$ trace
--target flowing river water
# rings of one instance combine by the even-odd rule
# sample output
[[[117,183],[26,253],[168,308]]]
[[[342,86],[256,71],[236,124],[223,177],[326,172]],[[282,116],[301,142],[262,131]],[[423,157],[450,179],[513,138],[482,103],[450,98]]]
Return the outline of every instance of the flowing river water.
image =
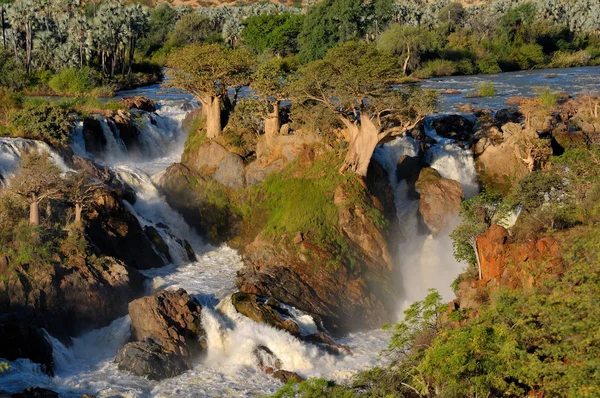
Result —
[[[142,225],[154,225],[169,245],[172,264],[142,272],[148,277],[148,294],[164,289],[184,288],[202,302],[202,323],[207,333],[208,353],[196,361],[193,369],[177,377],[157,382],[119,371],[113,361],[117,351],[129,339],[129,319],[126,315],[104,328],[92,331],[73,339],[73,344],[67,347],[51,336],[56,366],[56,376],[51,378],[41,372],[39,366],[25,359],[9,362],[12,370],[0,376],[0,391],[17,392],[34,385],[49,388],[68,398],[91,392],[99,397],[253,397],[275,392],[282,384],[259,370],[254,350],[259,345],[267,346],[281,361],[284,369],[296,372],[305,377],[324,377],[340,381],[347,380],[358,371],[387,362],[380,352],[388,345],[389,333],[381,330],[353,333],[338,341],[351,347],[352,355],[332,356],[281,331],[252,321],[236,312],[229,298],[235,291],[236,272],[242,267],[240,254],[227,246],[213,247],[204,244],[195,232],[175,210],[171,209],[154,183],[169,165],[180,160],[186,137],[180,125],[186,113],[197,104],[189,95],[163,90],[158,86],[150,86],[120,95],[143,95],[156,101],[159,107],[155,114],[141,112],[136,122],[142,132],[140,153],[128,153],[118,135],[112,132],[106,120],[99,117],[109,150],[93,159],[113,169],[121,179],[136,190],[137,201],[127,207]],[[423,298],[428,288],[437,288],[448,301],[454,297],[449,285],[464,266],[453,259],[450,239],[447,235],[434,238],[418,231],[418,201],[409,198],[406,183],[396,181],[395,168],[401,155],[416,156],[417,143],[408,137],[401,137],[377,149],[374,156],[387,170],[396,193],[396,205],[404,240],[391,250],[398,250],[398,317],[410,303]],[[477,195],[478,187],[472,154],[451,140],[438,137],[428,118],[425,132],[438,142],[427,152],[426,161],[444,177],[453,179],[462,184],[466,197]],[[32,148],[49,152],[64,170],[68,168],[56,153],[44,144],[27,140],[0,138],[0,175],[8,178],[17,165],[21,154]],[[565,76],[575,75],[590,90],[597,89],[599,68],[565,71]],[[463,90],[468,90],[478,78],[465,77],[427,82],[423,85],[443,89],[460,83]],[[311,317],[291,307],[290,314],[307,334],[316,328]],[[520,90],[509,95],[527,95],[544,73],[523,72],[533,77],[515,86]],[[94,158],[86,152],[80,126],[74,129],[72,149],[76,155]],[[187,239],[198,256],[197,262],[189,262],[177,239]],[[448,97],[442,101],[442,111],[451,112]],[[479,106],[503,107],[483,100]]]

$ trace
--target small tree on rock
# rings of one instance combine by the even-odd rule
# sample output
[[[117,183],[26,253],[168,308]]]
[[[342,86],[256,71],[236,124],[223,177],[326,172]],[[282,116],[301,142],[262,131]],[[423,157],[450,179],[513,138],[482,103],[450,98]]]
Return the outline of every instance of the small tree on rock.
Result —
[[[87,175],[81,172],[79,173],[72,173],[67,180],[67,199],[75,205],[75,224],[81,224],[83,210],[93,198],[95,193],[103,184],[93,180]]]
[[[310,63],[301,70],[299,79],[294,83],[293,90],[297,99],[317,101],[325,105],[337,115],[348,131],[347,139],[350,146],[340,173],[348,169],[362,176],[366,176],[369,163],[376,146],[416,126],[429,113],[433,111],[435,104],[435,94],[413,87],[395,89],[391,87],[396,77],[402,74],[397,58],[377,49],[374,45],[358,42],[349,42],[330,50],[324,59]]]
[[[60,169],[53,163],[48,154],[44,153],[32,152],[21,159],[20,173],[10,181],[10,190],[26,199],[29,205],[30,211],[30,223],[36,225],[40,225],[39,205],[42,200],[47,199],[59,198],[62,194],[64,187],[64,182],[61,177]]]
[[[222,133],[223,125],[221,115],[221,106],[227,97],[228,90],[248,84],[254,67],[254,60],[251,53],[242,49],[231,49],[219,44],[192,44],[173,53],[169,58],[168,64],[171,69],[169,72],[172,78],[173,85],[188,91],[194,95],[200,102],[203,108],[203,113],[206,118],[206,133],[208,139],[216,138]]]

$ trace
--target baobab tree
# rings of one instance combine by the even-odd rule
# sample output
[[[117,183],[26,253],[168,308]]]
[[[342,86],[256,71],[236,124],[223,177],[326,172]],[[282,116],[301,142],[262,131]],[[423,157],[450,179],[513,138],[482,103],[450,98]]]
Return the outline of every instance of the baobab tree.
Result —
[[[65,192],[68,200],[75,205],[75,224],[79,226],[82,222],[82,215],[83,211],[94,197],[97,190],[101,188],[103,184],[90,178],[91,177],[82,172],[69,174],[66,184],[67,188]]]
[[[248,84],[254,68],[254,58],[251,53],[243,49],[231,49],[219,44],[200,44],[194,43],[172,53],[169,58],[168,64],[173,86],[186,90],[195,96],[203,106],[203,114],[206,119],[206,136],[210,139],[216,138],[222,133],[223,125],[221,115],[221,107],[228,94],[229,89],[236,88]]]
[[[16,194],[26,199],[29,205],[30,212],[30,216],[29,220],[32,225],[40,225],[39,205],[42,200],[49,199],[55,199],[61,197],[64,187],[64,182],[61,177],[61,171],[52,161],[48,153],[32,152],[22,157],[19,174],[10,181],[9,189]]]
[[[268,108],[268,113],[265,118],[265,123],[264,130],[267,137],[278,135],[281,125],[279,113],[281,101],[289,98],[290,76],[295,69],[293,64],[288,60],[278,57],[274,57],[261,65],[252,77],[251,88],[263,96]]]
[[[325,58],[308,64],[300,70],[299,77],[292,87],[295,99],[302,101],[310,100],[322,103],[339,118],[346,128],[349,147],[341,172],[348,169],[362,176],[366,176],[369,163],[376,146],[413,128],[435,108],[435,94],[416,87],[392,88],[395,79],[402,74],[402,69],[396,57],[377,49],[374,45],[361,42],[349,42],[329,50]]]

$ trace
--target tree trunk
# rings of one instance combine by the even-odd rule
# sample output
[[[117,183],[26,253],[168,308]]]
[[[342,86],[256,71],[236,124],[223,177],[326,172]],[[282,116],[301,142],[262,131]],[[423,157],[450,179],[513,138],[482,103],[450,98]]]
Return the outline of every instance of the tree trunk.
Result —
[[[39,202],[36,196],[34,196],[30,204],[30,224],[37,225],[41,224],[40,223],[39,210]]]
[[[279,116],[279,101],[275,101],[272,105],[274,109],[269,114],[265,120],[265,135],[268,137],[272,137],[278,135],[281,126]]]
[[[205,109],[203,112],[206,117],[206,132],[207,138],[212,139],[218,137],[222,133],[221,114],[221,98],[217,96],[211,97],[202,102]]]
[[[29,75],[31,63],[32,41],[32,28],[29,22],[26,27],[26,71]]]
[[[6,50],[6,46],[7,46],[6,42],[6,38],[5,19],[5,8],[3,4],[1,7],[1,12],[0,10],[1,16],[0,22],[2,29],[3,45],[3,49]]]
[[[405,77],[407,74],[408,64],[411,56],[410,45],[407,44],[407,55],[403,65],[403,70]]]
[[[341,173],[348,169],[364,177],[366,177],[369,164],[374,151],[379,141],[378,137],[379,133],[379,129],[368,116],[363,112],[361,115],[360,125],[345,122],[346,126],[350,131],[350,146],[345,159],[344,164],[340,170]]]
[[[82,216],[83,206],[81,203],[75,203],[75,223],[79,224],[82,220]]]

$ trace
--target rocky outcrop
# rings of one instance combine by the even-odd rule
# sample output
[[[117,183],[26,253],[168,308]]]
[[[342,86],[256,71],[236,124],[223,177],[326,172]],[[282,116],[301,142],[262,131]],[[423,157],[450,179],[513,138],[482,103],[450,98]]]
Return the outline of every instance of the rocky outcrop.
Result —
[[[503,125],[500,130],[493,126],[488,129],[481,129],[477,134],[478,140],[472,148],[476,161],[476,167],[479,174],[484,181],[496,185],[509,185],[511,180],[520,178],[534,170],[543,168],[552,154],[551,140],[547,139],[540,139],[536,131],[531,129],[527,129],[524,125],[509,122]]]
[[[24,390],[23,392],[10,395],[10,398],[59,398],[59,394],[51,390],[39,387],[31,387]]]
[[[54,367],[53,352],[52,347],[41,329],[33,325],[31,321],[23,317],[22,314],[18,314],[4,314],[0,316],[0,348],[0,358],[13,361],[19,358],[26,358],[41,365],[41,370],[45,373],[52,376]]]
[[[239,228],[239,217],[232,212],[226,200],[220,200],[216,201],[207,195],[214,192],[214,187],[209,180],[188,167],[180,163],[176,163],[169,167],[159,181],[159,184],[163,190],[167,201],[170,206],[182,214],[188,224],[195,228],[205,241],[215,244],[219,244],[235,237]]]
[[[127,304],[143,291],[143,279],[137,272],[116,259],[108,257],[100,257],[93,260],[72,257],[67,262],[43,267],[25,266],[13,266],[1,274],[6,278],[7,290],[0,296],[0,307],[8,311],[18,311],[29,317],[29,324],[33,327],[43,327],[54,336],[66,340],[87,330],[105,326],[115,319],[127,313]],[[17,349],[22,350],[23,344]]]
[[[231,297],[232,303],[238,312],[258,323],[262,323],[280,329],[284,330],[297,337],[301,335],[300,327],[292,319],[284,319],[285,314],[289,315],[285,309],[281,307],[280,303],[276,300],[271,298],[269,299],[252,294],[238,292]]]
[[[87,220],[86,233],[100,253],[116,257],[132,267],[139,269],[146,269],[163,266],[165,262],[160,255],[156,252],[152,242],[144,232],[137,219],[129,212],[116,192],[104,190],[98,190],[86,216]]]
[[[92,179],[104,184],[116,193],[121,198],[133,204],[136,200],[135,190],[120,180],[113,171],[106,167],[99,165],[88,159],[77,156],[72,156],[72,162],[75,169],[88,175]]]
[[[129,109],[133,109],[140,110],[148,112],[156,112],[156,106],[154,101],[145,97],[139,96],[134,96],[132,97],[126,97],[121,99],[121,102]]]
[[[394,299],[394,291],[392,287],[392,260],[388,250],[384,234],[371,217],[351,200],[343,188],[337,187],[334,200],[339,209],[339,226],[348,245],[353,248],[356,256],[352,261],[333,258],[332,251],[322,243],[313,241],[310,235],[299,235],[297,239],[285,238],[277,244],[260,233],[253,242],[247,246],[243,258],[245,266],[238,274],[237,284],[240,292],[267,298],[271,297],[283,303],[292,305],[321,321],[326,330],[334,334],[339,334],[355,328],[377,327],[386,321]]]
[[[481,268],[482,280],[486,283],[500,284],[512,287],[532,286],[535,281],[529,264],[545,265],[546,271],[555,273],[562,266],[561,257],[561,246],[559,241],[551,237],[544,237],[533,241],[513,243],[508,231],[503,227],[493,224],[484,234],[477,237],[477,249]]]
[[[445,138],[449,138],[460,141],[469,141],[473,134],[473,123],[463,116],[457,115],[450,115],[433,120],[432,126],[438,135]]]
[[[294,381],[299,383],[305,380],[304,378],[303,378],[299,375],[297,373],[284,370],[278,370],[274,372],[273,373],[273,377],[279,380],[284,384],[287,384],[289,381],[294,380]]]
[[[435,235],[448,230],[451,226],[452,221],[455,220],[458,215],[464,194],[463,190],[460,184],[454,180],[443,178],[434,168],[425,168],[420,171],[419,177],[415,185],[415,189],[420,194],[419,205],[419,212],[431,233]]]
[[[131,337],[132,341],[119,350],[115,360],[121,370],[126,370],[140,376],[145,376],[154,380],[158,380],[174,376],[190,369],[192,358],[206,349],[205,334],[201,324],[201,305],[187,294],[182,288],[176,291],[162,291],[154,296],[145,297],[134,301],[129,304],[129,313],[131,320]]]
[[[286,166],[287,162],[286,160],[280,158],[272,162],[268,163],[258,159],[248,165],[245,170],[245,179],[247,185],[257,185],[263,182],[267,177],[270,173],[281,171]]]

